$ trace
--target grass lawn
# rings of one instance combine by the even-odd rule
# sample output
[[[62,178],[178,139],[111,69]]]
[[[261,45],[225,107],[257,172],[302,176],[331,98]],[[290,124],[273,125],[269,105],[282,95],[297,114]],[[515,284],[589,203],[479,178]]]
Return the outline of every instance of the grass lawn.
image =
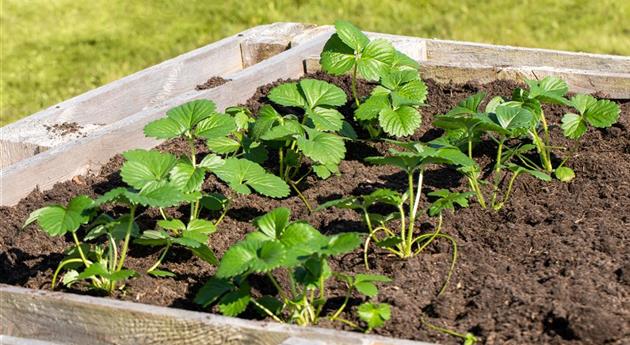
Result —
[[[444,1],[322,0],[264,1],[248,0],[230,1],[206,0],[158,1],[92,0],[88,1],[66,0],[0,0],[0,40],[1,48],[0,125],[6,124],[44,108],[177,55],[256,25],[279,21],[296,21],[330,25],[337,19],[348,19],[364,30],[428,37],[623,55],[630,55],[630,2],[615,0],[588,1],[550,0]]]

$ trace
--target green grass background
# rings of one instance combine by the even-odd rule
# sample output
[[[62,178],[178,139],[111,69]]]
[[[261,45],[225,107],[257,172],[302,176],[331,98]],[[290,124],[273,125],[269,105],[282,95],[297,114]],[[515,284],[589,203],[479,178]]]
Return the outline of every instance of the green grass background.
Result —
[[[157,1],[105,0],[0,0],[1,58],[0,125],[6,124],[44,108],[177,55],[256,25],[279,21],[295,21],[330,25],[337,19],[348,19],[364,30],[428,37],[623,55],[630,55],[630,1],[614,0],[593,1],[545,0],[447,1],[328,0],[314,1],[289,0],[281,1],[247,0],[233,1],[207,0]]]

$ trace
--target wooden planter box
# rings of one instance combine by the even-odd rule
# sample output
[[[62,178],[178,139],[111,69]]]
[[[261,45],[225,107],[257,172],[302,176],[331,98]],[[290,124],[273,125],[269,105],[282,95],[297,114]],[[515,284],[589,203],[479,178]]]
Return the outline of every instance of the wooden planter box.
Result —
[[[191,100],[203,98],[215,100],[219,109],[246,101],[258,87],[281,78],[295,78],[319,69],[318,55],[334,29],[329,26],[316,26],[293,23],[278,23],[254,28],[177,57],[54,106],[0,129],[0,205],[14,205],[36,186],[45,191],[54,184],[97,169],[116,154],[132,148],[152,148],[158,141],[144,137],[142,130],[145,124],[160,117],[172,107]],[[43,291],[0,285],[0,344],[142,344],[146,343],[201,344],[321,345],[326,344],[419,344],[423,343],[309,327],[303,328],[272,323],[250,321],[208,314],[59,292]],[[458,82],[477,81],[483,83],[498,79],[523,80],[555,75],[567,81],[572,91],[589,93],[600,92],[613,99],[630,99],[630,58],[625,57],[521,48],[370,33],[369,36],[386,38],[392,41],[395,47],[420,62],[424,78],[432,78],[442,82]],[[77,134],[60,137],[52,137],[46,127],[75,121],[81,128]],[[211,76],[220,76],[230,81],[211,89],[196,91],[195,87]]]

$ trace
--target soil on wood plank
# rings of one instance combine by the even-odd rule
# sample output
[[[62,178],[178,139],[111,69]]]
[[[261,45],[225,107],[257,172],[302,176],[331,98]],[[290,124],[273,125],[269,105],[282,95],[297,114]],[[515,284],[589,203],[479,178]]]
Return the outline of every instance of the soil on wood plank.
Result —
[[[194,88],[197,90],[204,90],[213,88],[219,86],[228,82],[229,80],[223,78],[219,76],[214,76],[210,78],[204,83],[198,85]]]
[[[460,340],[421,327],[421,317],[433,324],[479,335],[485,344],[622,344],[630,339],[630,102],[621,103],[622,112],[619,123],[608,129],[590,131],[582,138],[579,154],[569,163],[578,176],[572,183],[547,183],[525,176],[517,180],[511,202],[499,213],[484,210],[474,203],[470,207],[445,216],[443,231],[458,239],[459,257],[455,272],[445,294],[436,297],[450,264],[451,247],[439,240],[424,253],[411,260],[400,261],[380,253],[371,254],[372,273],[389,275],[394,281],[381,286],[378,300],[392,304],[392,319],[375,334],[456,345]],[[77,177],[46,192],[34,191],[16,206],[0,208],[0,283],[48,290],[53,272],[71,242],[69,238],[50,238],[34,225],[19,230],[29,213],[40,207],[54,203],[64,203],[77,194],[96,196],[122,183],[118,171],[123,159],[118,155],[96,175]],[[250,196],[235,196],[232,208],[217,232],[211,236],[210,244],[219,255],[254,228],[250,223],[253,218],[279,206],[291,208],[294,218],[308,221],[325,233],[364,231],[359,214],[349,210],[330,209],[310,215],[297,196],[277,201],[250,194]],[[114,297],[138,302],[196,310],[201,310],[192,301],[196,292],[214,271],[213,267],[183,251],[172,250],[162,266],[178,275],[174,278],[154,278],[143,276],[130,280],[125,292]],[[311,178],[302,186],[304,194],[314,206],[339,196],[358,195],[382,186],[402,190],[405,178],[397,169],[366,165],[362,158],[385,150],[383,144],[350,143],[346,159],[340,166],[341,174],[323,181]],[[423,108],[423,123],[413,139],[429,140],[441,134],[431,126],[432,116],[448,111],[460,100],[481,90],[491,95],[509,96],[516,84],[504,80],[488,84],[440,85],[429,80],[428,106]],[[426,172],[424,193],[439,188],[465,189],[465,179],[452,169],[436,168]],[[127,266],[140,271],[147,268],[157,259],[157,250],[133,246]],[[363,272],[362,253],[358,251],[332,260],[333,269],[349,272]],[[246,104],[255,113],[272,85],[262,87]],[[334,82],[349,92],[350,79],[315,73],[314,77]],[[186,152],[186,144],[175,140],[159,146],[161,150],[179,153]],[[209,176],[204,186],[208,191],[229,192],[226,186]],[[150,229],[158,218],[156,212],[148,210],[140,220],[142,228]],[[554,106],[544,108],[552,123],[557,123],[566,109]],[[553,127],[551,132],[554,142],[566,145],[559,128]],[[360,93],[365,96],[373,85],[360,83]],[[331,284],[330,293],[342,295],[342,286]],[[429,232],[434,221],[423,217],[423,228]],[[186,215],[186,210],[173,209],[171,215]],[[351,118],[351,102],[342,111]],[[345,318],[357,321],[350,313]],[[341,327],[323,322],[326,327]]]
[[[76,134],[74,133],[80,134],[80,130],[84,128],[76,122],[64,122],[59,124],[47,125],[43,125],[49,133],[57,137],[63,137],[70,134]]]

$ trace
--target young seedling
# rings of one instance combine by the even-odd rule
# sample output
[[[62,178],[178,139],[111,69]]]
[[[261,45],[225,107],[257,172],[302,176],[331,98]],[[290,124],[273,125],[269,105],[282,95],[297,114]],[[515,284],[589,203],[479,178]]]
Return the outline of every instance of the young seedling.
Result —
[[[481,168],[473,159],[473,147],[480,139],[482,135],[486,135],[498,145],[493,170],[492,193],[490,205],[493,209],[498,210],[502,208],[509,198],[514,183],[517,177],[523,173],[527,173],[542,180],[549,181],[550,176],[537,170],[531,166],[532,162],[524,155],[534,147],[520,144],[513,147],[505,145],[510,139],[519,139],[526,135],[535,119],[534,115],[531,111],[516,104],[507,105],[498,103],[496,99],[488,103],[484,112],[480,111],[479,107],[485,96],[485,93],[478,93],[461,102],[450,112],[435,119],[434,125],[446,130],[446,134],[440,141],[452,143],[467,153],[469,159],[468,164],[463,164],[459,170],[468,178],[469,184],[479,203],[483,208],[487,207],[486,201],[481,186],[487,182],[481,179]],[[513,172],[506,191],[500,199],[501,182],[504,175],[502,170],[506,168]],[[523,166],[510,162],[514,158],[518,158]]]
[[[352,276],[333,272],[328,264],[328,257],[350,252],[360,245],[361,240],[358,234],[348,233],[330,236],[323,235],[309,224],[301,221],[290,222],[290,210],[283,208],[278,208],[258,218],[255,222],[258,231],[248,234],[245,239],[229,248],[225,253],[214,276],[201,288],[194,301],[204,306],[216,303],[220,312],[225,315],[234,316],[241,314],[250,305],[272,319],[282,323],[294,323],[300,325],[315,325],[323,317],[322,313],[329,296],[326,295],[326,281],[335,278],[344,281],[348,287],[346,298],[343,304],[328,318],[346,323],[358,328],[355,324],[339,317],[346,307],[353,291],[374,297],[378,292],[375,282],[388,282],[388,278],[378,275],[360,275]],[[266,276],[277,291],[274,295],[267,295],[257,298],[252,295],[249,277],[255,274]],[[280,284],[280,277],[288,279],[287,286]],[[371,326],[376,327],[379,321],[373,320]]]
[[[326,43],[321,54],[320,64],[323,70],[332,75],[341,75],[351,70],[352,76],[352,85],[351,83],[352,94],[357,107],[361,104],[360,103],[357,92],[357,74],[368,80],[377,81],[384,70],[394,63],[396,56],[396,52],[391,43],[384,39],[370,40],[366,35],[353,25],[346,21],[337,21],[335,24],[336,31]]]
[[[473,345],[479,341],[477,337],[475,337],[473,333],[468,332],[464,334],[442,327],[437,326],[427,322],[423,319],[421,319],[422,324],[426,326],[430,329],[449,335],[457,337],[463,339],[463,345]]]
[[[66,287],[85,280],[90,282],[90,288],[104,291],[111,294],[115,290],[124,286],[118,284],[137,274],[134,270],[123,269],[131,233],[139,231],[134,219],[134,208],[132,208],[130,214],[124,215],[117,219],[98,217],[94,223],[95,227],[85,236],[84,241],[80,241],[76,232],[83,226],[88,224],[93,218],[96,213],[94,208],[97,204],[87,196],[81,195],[72,199],[66,207],[59,205],[48,206],[34,211],[25,222],[26,226],[36,221],[42,229],[50,236],[63,236],[70,232],[75,245],[67,251],[67,255],[59,264],[53,275],[51,286],[56,288],[58,275],[62,270],[66,270],[62,282]],[[106,235],[108,239],[107,244],[87,244],[86,241],[100,237],[102,235]],[[123,241],[122,249],[118,244]]]
[[[432,164],[450,164],[462,166],[470,164],[471,160],[456,147],[433,142],[428,144],[393,142],[406,150],[404,151],[390,149],[390,156],[384,157],[370,157],[365,160],[374,164],[391,165],[398,167],[407,173],[408,181],[407,190],[404,194],[388,189],[378,189],[367,195],[356,197],[350,197],[329,201],[319,206],[319,210],[330,207],[335,207],[359,210],[363,213],[363,218],[368,230],[368,235],[364,243],[364,264],[369,271],[368,254],[369,245],[373,241],[380,247],[403,259],[412,257],[420,253],[436,238],[444,238],[450,241],[454,247],[452,264],[446,281],[440,292],[441,295],[447,285],[456,261],[457,247],[455,240],[448,235],[441,233],[442,223],[442,212],[446,209],[454,209],[454,203],[464,207],[468,206],[468,198],[472,193],[452,193],[447,190],[439,190],[428,195],[439,198],[428,207],[429,216],[438,216],[438,223],[434,233],[416,235],[416,223],[418,219],[424,172],[427,165]],[[383,215],[370,212],[368,208],[379,203],[394,207],[398,211],[387,215]],[[395,231],[387,225],[394,220],[398,220],[400,224],[400,231]],[[414,174],[418,175],[417,184],[414,183]],[[384,238],[377,237],[380,233],[385,234]]]
[[[620,111],[618,105],[608,100],[597,100],[591,96],[579,94],[569,100],[565,98],[568,91],[568,86],[566,82],[556,77],[546,77],[541,80],[525,80],[528,85],[528,90],[518,88],[514,90],[511,100],[506,102],[500,97],[496,97],[490,103],[522,107],[528,109],[534,114],[534,118],[528,130],[530,136],[540,158],[541,166],[531,163],[533,169],[537,168],[546,173],[555,173],[551,158],[552,150],[557,148],[566,149],[562,147],[552,146],[549,130],[550,126],[542,108],[542,104],[560,104],[574,107],[580,115],[569,113],[563,117],[561,127],[568,138],[576,140],[586,132],[588,124],[598,128],[606,128],[612,126],[618,119]],[[577,141],[569,156],[556,168],[562,168],[555,174],[560,180],[569,181],[573,178],[574,172],[569,168],[564,166],[566,160],[573,156],[578,147]],[[540,126],[543,133],[538,132]]]
[[[324,179],[334,173],[338,173],[338,165],[344,157],[346,150],[344,141],[346,137],[355,137],[354,131],[335,108],[346,103],[346,96],[343,90],[332,84],[322,81],[310,79],[304,79],[296,83],[285,83],[274,88],[268,93],[268,98],[275,103],[283,106],[301,108],[304,113],[301,119],[293,114],[281,115],[270,105],[263,106],[250,132],[251,141],[262,142],[270,149],[278,152],[279,176],[293,188],[310,210],[309,204],[297,187],[300,182],[312,172]],[[306,173],[301,170],[303,161],[307,158],[313,163]]]

